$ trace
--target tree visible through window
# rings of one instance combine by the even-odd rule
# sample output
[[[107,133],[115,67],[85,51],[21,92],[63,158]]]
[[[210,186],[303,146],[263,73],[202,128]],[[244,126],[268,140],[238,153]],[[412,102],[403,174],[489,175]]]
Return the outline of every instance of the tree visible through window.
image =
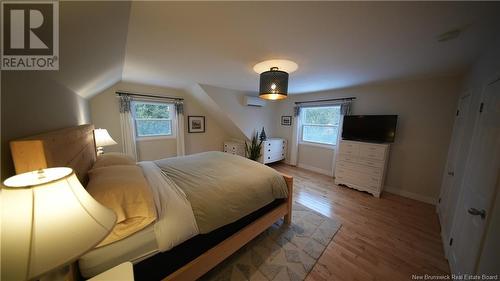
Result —
[[[337,142],[338,134],[338,130],[340,119],[340,106],[327,106],[325,107],[316,107],[302,108],[301,112],[302,120],[301,118],[302,126],[302,141],[309,142],[332,145]]]
[[[136,135],[139,137],[162,136],[173,136],[172,126],[173,104],[148,102],[133,102],[133,109],[136,131]]]

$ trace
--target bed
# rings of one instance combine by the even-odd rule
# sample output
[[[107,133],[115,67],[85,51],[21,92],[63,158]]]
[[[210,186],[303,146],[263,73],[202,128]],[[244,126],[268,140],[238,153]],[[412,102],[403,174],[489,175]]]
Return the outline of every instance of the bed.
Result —
[[[291,221],[292,197],[293,193],[293,178],[280,174],[280,179],[285,182],[286,198],[273,200],[260,207],[249,210],[241,217],[228,223],[214,222],[214,226],[198,222],[200,228],[210,230],[173,244],[165,252],[165,247],[158,247],[158,237],[153,224],[126,238],[89,252],[80,259],[80,267],[85,278],[89,277],[125,261],[133,261],[136,280],[195,280],[203,275],[281,218],[289,225]],[[20,173],[48,167],[64,166],[73,168],[83,185],[87,184],[89,171],[96,159],[93,125],[81,125],[17,140],[11,142],[11,151],[16,173]],[[254,165],[251,161],[241,158],[231,158],[221,153],[206,153],[208,154],[158,161],[157,165],[179,185],[183,184],[183,172],[190,169],[194,164],[212,160],[208,163],[221,163],[221,169],[228,169],[222,164],[228,161],[236,161],[230,165],[237,167],[241,165]],[[200,181],[208,181],[207,175],[200,175],[199,182],[193,186],[201,186]],[[201,200],[197,207],[193,202],[193,213],[204,206]],[[199,191],[183,187],[195,196]],[[226,181],[219,184],[234,185],[235,182]],[[188,177],[186,181],[192,182],[192,176]],[[199,170],[191,170],[193,176]],[[151,162],[139,165],[152,165]],[[144,170],[147,178],[147,170]]]

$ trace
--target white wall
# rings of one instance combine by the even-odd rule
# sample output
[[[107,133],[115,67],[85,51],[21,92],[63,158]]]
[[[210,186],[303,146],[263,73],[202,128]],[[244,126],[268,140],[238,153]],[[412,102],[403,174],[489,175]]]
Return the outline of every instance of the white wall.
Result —
[[[326,148],[309,144],[298,144],[298,165],[299,167],[327,175],[332,176],[334,175],[333,170],[333,158],[335,152],[333,148]]]
[[[157,95],[162,95],[180,97],[184,98],[185,130],[185,138],[186,154],[191,154],[199,152],[215,150],[222,151],[223,141],[231,138],[211,117],[206,110],[199,105],[197,101],[193,100],[191,96],[186,94],[183,90],[152,86],[128,82],[120,82],[109,88],[97,95],[90,100],[91,120],[97,128],[106,128],[112,137],[118,144],[114,146],[106,147],[104,151],[115,151],[119,152],[123,151],[122,144],[121,131],[118,100],[116,96],[116,91],[125,91],[143,93],[151,93]],[[137,144],[137,151],[139,160],[152,160],[175,156],[176,154],[176,139],[171,139],[162,138],[154,140],[139,140]],[[200,115],[206,117],[206,133],[187,133],[187,117],[190,115]]]
[[[246,92],[205,85],[201,85],[207,94],[237,127],[249,139],[254,135],[256,131],[261,131],[262,127],[264,127],[268,137],[274,137],[275,124],[274,119],[276,119],[275,112],[276,107],[279,101],[266,101],[266,105],[262,107],[258,107],[246,106],[244,103],[244,95],[256,95],[253,93]]]
[[[2,144],[1,155],[1,174],[2,180],[14,173],[13,165],[8,144],[10,140],[31,135],[90,122],[88,101],[82,97],[91,95],[119,81],[122,73],[128,24],[131,4],[126,2],[66,2],[61,1],[59,5],[59,50],[60,66],[58,71],[1,71],[1,82],[2,103],[1,120],[2,124],[1,133]]]
[[[332,98],[349,97],[356,97],[353,106],[353,114],[395,114],[399,115],[395,142],[391,145],[391,149],[386,184],[386,190],[406,196],[429,202],[435,202],[439,194],[441,179],[450,138],[461,81],[460,77],[443,77],[414,80],[395,81],[344,89],[307,94],[293,95],[278,106],[277,115],[274,119],[276,123],[276,135],[290,140],[292,132],[292,127],[279,125],[279,115],[293,115],[294,102],[299,101]],[[300,165],[331,171],[331,158],[333,154],[331,150],[308,146],[300,145],[298,161]]]
[[[6,71],[2,72],[1,83],[2,100],[1,107],[1,139],[2,143],[1,152],[1,176],[3,180],[14,174],[14,169],[9,147],[9,141],[19,138],[62,128],[89,123],[90,117],[88,105],[88,101],[82,98],[68,88],[54,80],[47,77],[47,75],[40,71]]]

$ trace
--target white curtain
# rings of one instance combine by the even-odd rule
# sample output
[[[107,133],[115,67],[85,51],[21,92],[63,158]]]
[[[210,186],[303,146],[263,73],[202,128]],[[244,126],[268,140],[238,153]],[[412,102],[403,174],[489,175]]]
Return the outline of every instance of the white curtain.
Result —
[[[338,135],[335,148],[334,155],[332,161],[333,174],[335,178],[335,173],[336,163],[337,153],[339,149],[339,145],[340,143],[343,126],[343,122],[344,116],[352,114],[351,113],[351,106],[352,102],[351,101],[347,101],[347,102],[342,103],[340,109],[340,115],[338,131]]]
[[[136,141],[135,136],[135,125],[131,109],[131,101],[130,96],[122,95],[119,97],[120,101],[120,115],[122,138],[122,144],[124,153],[128,155],[137,161]]]
[[[341,138],[341,135],[343,126],[343,122],[344,116],[349,115],[351,115],[351,107],[352,103],[353,102],[349,101],[341,104],[340,111],[340,115],[339,126],[338,130],[339,134],[338,136],[336,145],[338,146],[340,142]]]
[[[298,164],[298,147],[300,131],[300,122],[301,124],[300,117],[300,107],[296,106],[295,108],[294,106],[294,114],[292,122],[292,138],[290,144],[290,159],[289,164],[295,166]]]
[[[177,139],[176,137],[177,145],[177,156],[184,156],[185,154],[185,150],[184,133],[185,129],[184,128],[184,120],[183,107],[183,103],[181,102],[176,102],[175,106],[176,110],[177,130]]]

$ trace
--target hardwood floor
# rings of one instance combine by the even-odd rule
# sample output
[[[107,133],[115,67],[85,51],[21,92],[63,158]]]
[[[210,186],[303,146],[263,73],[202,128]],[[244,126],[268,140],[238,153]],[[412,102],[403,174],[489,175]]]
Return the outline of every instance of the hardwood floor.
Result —
[[[333,280],[411,280],[412,274],[422,275],[449,274],[448,264],[445,259],[440,236],[440,228],[435,210],[435,206],[388,193],[383,193],[380,200],[366,193],[335,185],[333,178],[284,164],[275,164],[273,168],[294,177],[294,201],[342,223],[342,227],[327,248],[309,275],[306,280],[314,281]]]

